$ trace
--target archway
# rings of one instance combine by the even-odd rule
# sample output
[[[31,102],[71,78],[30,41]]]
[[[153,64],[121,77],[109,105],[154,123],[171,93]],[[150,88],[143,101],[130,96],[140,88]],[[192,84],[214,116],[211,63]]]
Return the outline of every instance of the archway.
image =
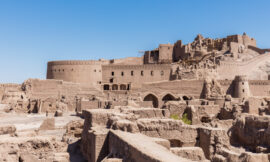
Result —
[[[152,101],[152,104],[154,108],[158,108],[158,99],[155,95],[151,94],[148,94],[148,95],[144,97],[144,101]]]
[[[166,94],[162,99],[162,101],[166,102],[167,101],[172,101],[177,99],[172,95],[170,94]]]
[[[189,100],[189,98],[187,96],[183,96],[183,100]]]
[[[112,90],[118,90],[118,85],[117,84],[113,84],[112,86]]]
[[[120,90],[127,90],[127,89],[126,85],[122,84],[120,86]]]

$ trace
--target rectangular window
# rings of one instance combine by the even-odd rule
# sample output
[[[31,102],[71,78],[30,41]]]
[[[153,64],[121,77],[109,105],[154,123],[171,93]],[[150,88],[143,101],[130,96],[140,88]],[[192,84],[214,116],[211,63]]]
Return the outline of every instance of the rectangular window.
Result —
[[[121,75],[124,76],[124,72],[121,72]]]
[[[111,75],[114,76],[114,72],[111,72]]]
[[[141,72],[141,76],[143,76],[144,75],[142,70]]]
[[[131,70],[131,76],[135,75],[134,74],[133,70],[132,72]]]
[[[150,75],[151,74],[152,77],[154,75],[154,71],[151,71]]]

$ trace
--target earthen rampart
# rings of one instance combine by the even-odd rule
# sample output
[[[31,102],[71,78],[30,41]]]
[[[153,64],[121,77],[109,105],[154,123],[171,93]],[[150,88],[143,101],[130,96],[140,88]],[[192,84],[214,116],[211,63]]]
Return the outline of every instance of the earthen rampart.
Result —
[[[260,65],[260,63],[262,63],[270,59],[270,53],[266,53],[255,57],[252,59],[245,61],[241,62],[231,61],[233,60],[227,61],[220,61],[220,63],[218,67],[218,72],[220,76],[220,79],[235,79],[233,78],[237,75],[247,75],[248,77],[248,79],[256,79],[251,77],[253,76],[249,76],[249,72],[250,73],[253,71],[251,70],[256,70],[256,67]],[[263,79],[268,79],[266,78],[260,78]]]
[[[95,86],[99,82],[101,82],[102,76],[101,66],[109,63],[109,61],[103,60],[96,61],[94,60],[90,60],[86,61],[56,61],[48,62],[47,71],[47,79],[52,79],[68,81],[68,82],[81,83],[87,85]]]

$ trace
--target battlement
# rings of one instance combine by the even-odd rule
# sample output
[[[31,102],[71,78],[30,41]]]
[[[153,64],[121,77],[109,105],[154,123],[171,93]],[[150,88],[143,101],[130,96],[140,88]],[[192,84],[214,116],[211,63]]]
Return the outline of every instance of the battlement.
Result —
[[[93,65],[108,64],[109,62],[109,60],[64,60],[62,61],[52,61],[48,62],[48,66],[59,65]]]
[[[235,81],[238,82],[248,81],[247,76],[245,75],[238,75],[236,76],[235,77]]]

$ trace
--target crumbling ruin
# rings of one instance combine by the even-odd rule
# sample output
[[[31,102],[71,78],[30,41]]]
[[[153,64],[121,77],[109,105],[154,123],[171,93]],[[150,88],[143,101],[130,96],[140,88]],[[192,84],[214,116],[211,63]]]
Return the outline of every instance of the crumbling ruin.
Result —
[[[270,161],[270,82],[269,67],[270,49],[261,49],[256,46],[256,40],[245,33],[241,35],[234,35],[219,39],[204,38],[201,34],[197,36],[194,41],[185,45],[180,40],[173,44],[160,44],[158,48],[145,52],[143,56],[111,60],[67,61],[52,61],[47,63],[47,80],[29,79],[21,84],[0,84],[0,147],[0,161],[15,161],[26,162],[30,161],[79,162],[89,161],[116,162],[136,161],[140,162],[173,161],[253,162],[264,161]]]

